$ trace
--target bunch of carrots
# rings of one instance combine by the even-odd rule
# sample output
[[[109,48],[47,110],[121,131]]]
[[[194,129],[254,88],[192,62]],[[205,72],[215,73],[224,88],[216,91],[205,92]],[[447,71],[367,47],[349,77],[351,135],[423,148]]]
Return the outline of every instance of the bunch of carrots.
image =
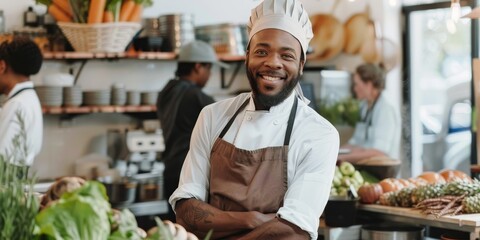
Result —
[[[152,5],[153,4],[152,0],[36,0],[37,3],[46,5],[49,13],[55,18],[57,22],[71,22],[93,24],[99,23],[120,22],[139,22],[144,8]]]

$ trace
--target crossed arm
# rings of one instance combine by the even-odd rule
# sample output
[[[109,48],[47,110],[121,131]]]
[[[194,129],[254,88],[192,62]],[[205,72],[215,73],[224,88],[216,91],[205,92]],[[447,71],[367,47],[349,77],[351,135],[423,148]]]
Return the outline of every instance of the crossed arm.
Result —
[[[222,211],[202,201],[192,198],[178,201],[176,205],[177,222],[183,226],[189,231],[200,237],[204,237],[210,229],[213,229],[212,239],[224,238],[230,236],[234,236],[238,239],[246,240],[251,239],[290,239],[295,236],[295,239],[309,239],[308,233],[302,230],[295,225],[275,217],[276,213],[264,214],[256,211],[242,212]]]

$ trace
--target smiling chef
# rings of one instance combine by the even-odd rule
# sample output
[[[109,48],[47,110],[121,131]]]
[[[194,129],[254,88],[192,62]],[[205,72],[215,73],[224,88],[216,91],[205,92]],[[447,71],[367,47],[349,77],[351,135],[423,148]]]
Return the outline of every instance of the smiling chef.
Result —
[[[298,0],[265,0],[253,10],[248,24],[249,40],[246,56],[246,69],[252,92],[206,106],[200,114],[192,135],[190,149],[182,169],[179,186],[169,200],[176,213],[177,222],[198,236],[204,236],[213,228],[213,239],[317,239],[319,220],[328,199],[339,148],[339,136],[335,128],[308,106],[299,86],[299,81],[306,59],[308,44],[313,35],[311,25],[307,13]]]

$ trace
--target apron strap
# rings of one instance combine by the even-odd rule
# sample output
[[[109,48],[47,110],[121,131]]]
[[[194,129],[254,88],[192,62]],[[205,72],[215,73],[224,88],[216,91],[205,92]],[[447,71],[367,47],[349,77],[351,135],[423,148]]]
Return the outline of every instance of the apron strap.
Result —
[[[372,125],[372,121],[374,108],[375,107],[377,102],[380,97],[380,94],[374,101],[371,107],[372,108],[367,108],[367,111],[364,119],[362,120],[364,121],[366,126],[365,129],[365,140],[368,140],[368,128]]]
[[[32,89],[32,90],[35,88],[29,87],[21,89],[15,93],[10,97],[9,97],[7,101],[11,99],[16,96],[22,92],[26,90],[28,90]]]
[[[248,103],[250,99],[251,98],[247,98],[246,100],[235,113],[229,121],[222,131],[219,136],[219,138],[223,138],[223,137],[226,133],[239,113],[245,108]]]
[[[295,119],[298,102],[298,98],[296,96],[291,110],[288,122],[286,133],[284,141],[284,146],[288,146],[289,144],[290,139]]]

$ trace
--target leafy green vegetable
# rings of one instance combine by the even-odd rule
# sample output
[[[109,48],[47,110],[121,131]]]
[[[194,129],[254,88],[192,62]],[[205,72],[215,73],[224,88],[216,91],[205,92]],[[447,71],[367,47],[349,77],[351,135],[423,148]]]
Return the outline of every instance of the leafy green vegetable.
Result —
[[[360,121],[360,114],[359,103],[356,99],[349,98],[333,103],[321,103],[319,109],[319,114],[326,118],[330,122],[335,125],[339,125],[346,124],[351,126],[355,126],[356,122]]]
[[[72,9],[74,22],[79,23],[86,23],[87,21],[89,6],[89,0],[69,0],[70,5]]]
[[[131,211],[127,209],[123,209],[120,213],[118,225],[118,228],[109,236],[108,240],[140,240],[142,239],[140,235],[138,234],[137,229],[138,228],[137,223],[135,217]]]
[[[59,201],[49,206],[40,212],[35,219],[38,227],[35,233],[39,239],[42,237],[59,240],[76,239],[103,240],[107,239],[110,234],[110,229],[109,214],[111,209],[107,199],[105,188],[101,183],[90,181],[80,188],[72,192],[63,194]]]
[[[380,180],[368,172],[364,170],[361,170],[359,171],[363,178],[365,182],[372,183],[378,183],[379,181]]]
[[[119,17],[122,3],[122,0],[107,0],[106,5],[106,10],[112,12],[114,17],[114,22],[118,22],[119,21]]]
[[[146,239],[147,240],[174,240],[174,237],[170,231],[169,231],[160,218],[156,217],[155,216],[155,220],[157,225],[158,231],[157,231]]]

